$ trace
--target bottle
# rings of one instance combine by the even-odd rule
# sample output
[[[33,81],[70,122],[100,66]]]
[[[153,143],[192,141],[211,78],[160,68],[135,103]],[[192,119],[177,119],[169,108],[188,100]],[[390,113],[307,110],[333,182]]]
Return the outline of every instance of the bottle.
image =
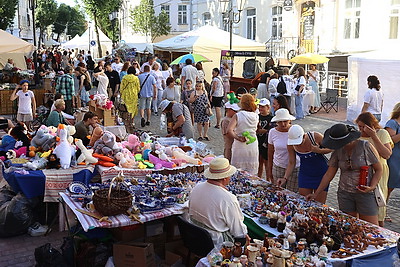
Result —
[[[262,258],[261,257],[257,257],[256,260],[255,264],[256,266],[257,267],[263,267],[264,266],[262,260]]]
[[[368,169],[370,167],[366,166],[361,166],[360,168],[359,185],[360,186],[365,186],[367,185]]]

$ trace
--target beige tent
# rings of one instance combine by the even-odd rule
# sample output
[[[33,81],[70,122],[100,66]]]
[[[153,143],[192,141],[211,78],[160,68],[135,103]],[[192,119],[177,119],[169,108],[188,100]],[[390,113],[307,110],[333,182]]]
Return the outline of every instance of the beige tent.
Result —
[[[8,58],[12,58],[14,61],[17,68],[26,69],[26,65],[25,61],[24,56],[29,57],[31,56],[35,48],[33,44],[27,42],[4,31],[0,29],[0,68],[2,69],[7,62]]]
[[[221,50],[229,50],[230,35],[229,32],[222,30],[216,27],[207,25],[199,28],[176,36],[154,44],[153,47],[155,51],[183,52],[200,54],[212,60],[212,62],[203,64],[207,77],[211,76],[211,72],[212,68],[217,67],[219,68],[219,64],[221,55]],[[242,37],[238,35],[233,34],[232,42],[233,46],[232,51],[266,51],[265,45]],[[240,76],[242,72],[242,65],[246,57],[235,57],[234,61],[235,65],[234,76]]]

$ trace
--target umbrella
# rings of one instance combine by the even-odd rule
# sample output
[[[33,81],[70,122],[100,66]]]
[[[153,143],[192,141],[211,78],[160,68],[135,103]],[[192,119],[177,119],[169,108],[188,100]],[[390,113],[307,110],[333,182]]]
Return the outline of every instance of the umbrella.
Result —
[[[308,53],[304,54],[302,54],[292,58],[292,59],[289,60],[290,62],[300,64],[319,64],[328,62],[330,59],[324,56],[316,54]]]
[[[186,59],[191,59],[193,63],[202,62],[209,62],[213,61],[199,54],[186,54],[184,55],[179,57],[172,62],[171,61],[171,65],[176,64],[185,63]]]

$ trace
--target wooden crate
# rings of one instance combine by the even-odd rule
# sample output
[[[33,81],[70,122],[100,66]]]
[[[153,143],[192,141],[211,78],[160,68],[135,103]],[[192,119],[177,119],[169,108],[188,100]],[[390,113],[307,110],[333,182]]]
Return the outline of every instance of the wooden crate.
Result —
[[[104,126],[114,126],[115,124],[115,116],[112,116],[112,111],[110,110],[104,109],[96,105],[94,101],[91,100],[89,104],[89,110],[97,114],[99,118],[100,122],[101,120]]]

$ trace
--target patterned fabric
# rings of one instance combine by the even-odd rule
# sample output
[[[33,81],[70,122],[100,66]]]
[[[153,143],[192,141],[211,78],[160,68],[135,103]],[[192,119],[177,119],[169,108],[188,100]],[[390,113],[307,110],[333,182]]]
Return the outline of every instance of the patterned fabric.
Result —
[[[194,122],[197,123],[202,123],[207,122],[209,121],[209,117],[206,113],[206,109],[209,102],[207,97],[205,93],[201,94],[203,95],[198,95],[198,98],[193,102],[194,118]],[[196,90],[195,93],[196,95]]]
[[[285,185],[283,186],[287,189],[293,192],[298,192],[298,178],[299,168],[294,168],[294,169],[291,175],[289,176],[287,181]],[[272,173],[274,180],[277,180],[279,178],[283,178],[285,174],[286,169],[273,164]]]
[[[82,226],[82,227],[86,232],[90,229],[97,228],[95,227],[104,228],[113,228],[137,224],[138,222],[132,220],[126,215],[122,214],[115,216],[110,216],[109,219],[112,223],[106,222],[99,222],[99,220],[84,214],[83,214],[75,209],[82,209],[82,203],[72,200],[69,196],[64,193],[60,193],[60,195],[71,210],[74,212]],[[173,207],[169,208],[165,208],[159,211],[144,214],[140,214],[139,217],[142,222],[146,222],[174,215],[183,214],[183,208],[177,204]],[[94,214],[102,216],[96,210]]]
[[[57,79],[56,86],[56,92],[60,93],[64,96],[64,100],[71,100],[75,90],[74,89],[74,80],[71,75],[67,74],[65,74],[63,75]]]

